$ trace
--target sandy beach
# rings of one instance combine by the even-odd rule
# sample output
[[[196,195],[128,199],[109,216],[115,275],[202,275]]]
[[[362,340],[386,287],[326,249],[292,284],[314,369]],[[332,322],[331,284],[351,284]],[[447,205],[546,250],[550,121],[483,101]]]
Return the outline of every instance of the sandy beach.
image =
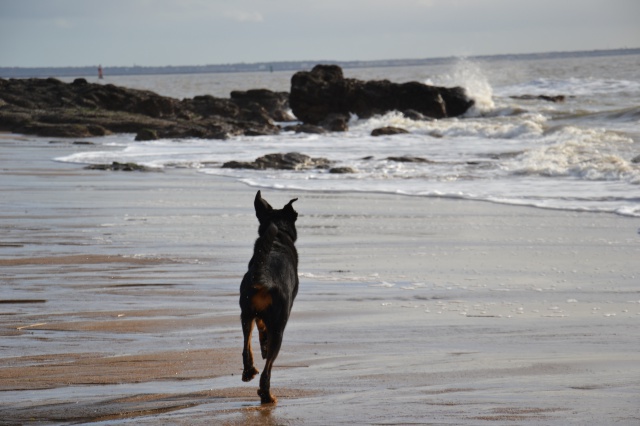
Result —
[[[274,407],[260,407],[256,382],[242,383],[242,333],[239,320],[238,289],[258,230],[252,204],[256,189],[225,178],[179,169],[148,173],[84,170],[82,166],[55,162],[50,159],[92,147],[65,141],[1,134],[0,139],[0,226],[0,425],[37,424],[245,424],[338,425],[342,424],[517,425],[638,425],[640,421],[640,224],[638,219],[609,214],[537,209],[470,201],[360,193],[319,193],[263,190],[263,196],[276,207],[297,196],[301,287],[272,376],[272,390],[280,402]]]

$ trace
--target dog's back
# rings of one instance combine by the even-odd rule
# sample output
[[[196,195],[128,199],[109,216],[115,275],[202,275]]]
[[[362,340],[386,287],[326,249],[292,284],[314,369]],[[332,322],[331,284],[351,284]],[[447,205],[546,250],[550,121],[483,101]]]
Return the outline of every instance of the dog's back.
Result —
[[[263,235],[258,238],[255,243],[253,256],[249,264],[249,269],[243,280],[243,285],[260,285],[272,292],[277,292],[282,298],[290,299],[287,304],[290,308],[298,289],[298,278],[297,274],[298,256],[294,243],[288,235],[280,231],[276,225],[271,223]]]
[[[280,349],[282,338],[294,300],[297,294],[299,281],[297,272],[298,258],[297,251],[294,244],[297,238],[296,224],[297,214],[291,205],[297,199],[291,200],[282,210],[275,210],[263,199],[259,190],[254,202],[257,217],[259,221],[259,236],[254,245],[254,252],[240,287],[240,304],[242,312],[241,317],[245,342],[243,352],[244,365],[243,380],[249,381],[259,372],[254,368],[250,341],[254,320],[259,329],[262,355],[267,361],[261,378],[259,394],[263,403],[274,403],[275,399],[270,393],[270,373],[272,365]]]

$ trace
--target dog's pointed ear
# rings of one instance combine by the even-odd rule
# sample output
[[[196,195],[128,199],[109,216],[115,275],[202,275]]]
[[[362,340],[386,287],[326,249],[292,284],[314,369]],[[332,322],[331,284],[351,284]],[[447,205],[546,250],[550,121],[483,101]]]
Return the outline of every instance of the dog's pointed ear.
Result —
[[[295,199],[290,200],[290,202],[285,205],[283,209],[293,220],[297,219],[298,214],[294,209],[292,205],[294,202],[298,200],[298,198],[293,198]]]
[[[264,218],[267,213],[272,210],[271,205],[265,200],[261,196],[261,191],[258,191],[255,198],[254,203],[255,210],[258,220]]]
[[[296,200],[297,202],[298,198],[293,198],[295,199],[291,199],[287,205],[285,205],[285,208],[289,208],[293,209],[292,205]]]

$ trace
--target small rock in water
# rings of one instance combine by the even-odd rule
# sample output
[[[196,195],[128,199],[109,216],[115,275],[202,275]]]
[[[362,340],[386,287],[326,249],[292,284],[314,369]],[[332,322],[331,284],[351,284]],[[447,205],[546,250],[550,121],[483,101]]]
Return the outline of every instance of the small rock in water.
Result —
[[[151,129],[141,129],[137,134],[135,138],[136,141],[148,141],[160,139],[156,131]]]
[[[407,134],[410,132],[406,130],[401,128],[389,126],[386,127],[384,127],[375,129],[371,132],[371,136],[377,136],[403,134]]]
[[[406,118],[416,121],[429,121],[434,120],[431,118],[426,116],[419,112],[412,109],[408,109],[403,111],[402,112],[403,116]]]
[[[99,164],[86,166],[85,169],[90,170],[116,171],[144,171],[144,172],[153,170],[151,168],[134,163],[124,163],[114,162],[110,164]]]
[[[328,173],[337,174],[347,174],[356,173],[358,172],[354,169],[350,167],[334,167],[336,168],[331,168]]]
[[[511,96],[512,99],[525,100],[542,100],[555,103],[560,103],[565,101],[566,97],[563,95],[520,95],[516,96]]]
[[[287,126],[282,129],[285,131],[294,131],[295,133],[318,134],[323,134],[328,132],[325,129],[319,126],[308,124],[297,124],[299,125]]]
[[[328,168],[331,162],[328,159],[320,157],[314,158],[300,153],[292,152],[287,154],[278,153],[268,154],[258,158],[252,162],[246,162],[232,161],[224,163],[222,168],[248,169],[261,170],[269,169],[288,170],[297,170],[324,169]]]
[[[391,156],[393,157],[387,157],[388,162],[389,161],[399,162],[416,163],[433,163],[433,161],[427,159],[422,157],[407,156],[403,156],[395,157]]]

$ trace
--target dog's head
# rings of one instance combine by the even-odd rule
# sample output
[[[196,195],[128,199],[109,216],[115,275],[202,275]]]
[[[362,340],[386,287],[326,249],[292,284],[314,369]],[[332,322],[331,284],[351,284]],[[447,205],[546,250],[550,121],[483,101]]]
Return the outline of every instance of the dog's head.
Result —
[[[279,230],[286,233],[295,241],[297,237],[297,233],[295,225],[298,215],[298,213],[293,209],[292,204],[298,199],[296,198],[291,200],[281,209],[273,209],[269,203],[261,197],[261,192],[258,191],[255,198],[254,203],[256,214],[260,224],[258,233],[262,236],[271,223],[275,224]]]

